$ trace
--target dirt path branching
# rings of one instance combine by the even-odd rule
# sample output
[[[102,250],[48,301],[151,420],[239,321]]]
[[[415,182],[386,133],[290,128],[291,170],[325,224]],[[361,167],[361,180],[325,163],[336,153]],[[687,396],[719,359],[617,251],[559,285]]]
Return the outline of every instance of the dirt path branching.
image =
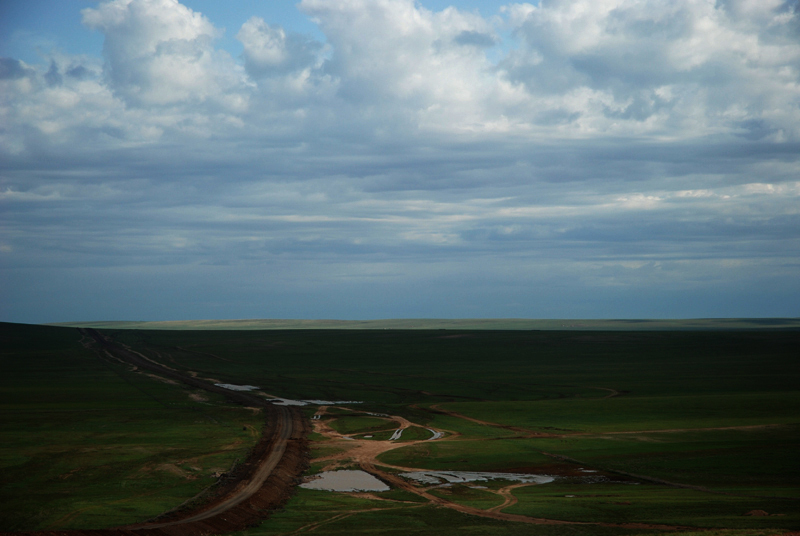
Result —
[[[395,488],[409,492],[426,500],[428,504],[451,509],[465,514],[505,521],[543,525],[586,525],[663,530],[688,530],[694,527],[652,524],[622,524],[580,522],[531,517],[517,514],[504,513],[503,510],[517,503],[511,491],[522,486],[535,485],[530,483],[509,485],[496,491],[504,500],[503,504],[487,509],[482,509],[454,502],[432,494],[425,488],[418,487],[411,482],[383,468],[408,472],[425,471],[425,469],[392,465],[376,461],[379,455],[397,448],[423,443],[429,440],[422,440],[402,442],[361,439],[354,439],[335,431],[322,419],[313,420],[314,431],[333,441],[336,447],[341,447],[342,451],[316,459],[315,462],[325,461],[329,463],[322,470],[330,470],[355,464],[364,470]],[[396,421],[399,426],[420,426],[402,417],[389,415],[388,418]],[[461,417],[472,422],[489,425],[493,424],[435,408],[435,410],[449,415]],[[552,434],[541,434],[523,429],[518,429],[535,437],[550,436]],[[456,434],[434,440],[437,441],[457,440]],[[318,415],[323,416],[327,414],[328,407],[318,410]],[[341,514],[337,514],[326,522],[333,522],[341,518]],[[499,425],[495,425],[504,428],[510,427]]]

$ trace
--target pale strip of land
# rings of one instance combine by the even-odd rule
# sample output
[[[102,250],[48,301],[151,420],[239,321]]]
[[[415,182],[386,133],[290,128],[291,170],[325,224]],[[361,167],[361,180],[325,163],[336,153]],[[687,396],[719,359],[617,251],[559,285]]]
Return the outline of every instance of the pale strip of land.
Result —
[[[740,330],[763,329],[800,329],[800,318],[719,318],[715,319],[406,319],[348,320],[258,319],[220,320],[152,321],[110,321],[57,323],[46,325],[85,328],[109,329],[196,330],[297,330],[301,329],[364,330],[379,330],[383,329],[402,330],[561,330],[588,331],[659,331],[682,330]]]

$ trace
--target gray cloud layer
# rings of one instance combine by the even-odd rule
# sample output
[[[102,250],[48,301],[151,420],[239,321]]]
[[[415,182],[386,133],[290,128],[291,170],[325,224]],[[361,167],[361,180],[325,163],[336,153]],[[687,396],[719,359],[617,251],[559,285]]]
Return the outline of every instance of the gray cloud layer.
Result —
[[[38,66],[8,58],[0,60],[0,136],[4,318],[22,322],[105,318],[488,316],[728,316],[799,315],[800,155],[800,17],[795,3],[776,1],[556,1],[505,6],[490,20],[452,8],[433,13],[408,0],[303,0],[298,7],[318,24],[328,41],[320,43],[253,16],[237,32],[245,53],[238,59],[216,48],[214,23],[173,0],[114,0],[83,11],[85,25],[106,35],[102,58],[53,55]],[[518,41],[509,49],[499,36],[510,34]]]

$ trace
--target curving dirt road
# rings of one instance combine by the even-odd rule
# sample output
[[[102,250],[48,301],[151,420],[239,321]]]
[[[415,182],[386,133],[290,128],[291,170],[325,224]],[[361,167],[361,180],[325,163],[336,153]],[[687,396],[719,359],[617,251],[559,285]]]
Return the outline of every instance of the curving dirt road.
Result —
[[[292,420],[288,408],[279,406],[279,416],[274,434],[275,442],[267,457],[259,461],[255,471],[244,486],[237,487],[235,492],[205,510],[176,521],[152,524],[148,523],[136,528],[136,530],[143,528],[153,529],[206,520],[225,513],[250,498],[258,492],[278,465],[285,453],[287,445],[292,433]]]
[[[504,498],[504,502],[487,510],[491,511],[499,512],[518,503],[518,499],[510,492],[513,490],[521,487],[533,485],[529,483],[518,483],[501,488],[496,491],[497,494]]]
[[[218,487],[211,502],[191,510],[179,510],[167,513],[158,521],[102,530],[43,531],[16,533],[39,536],[202,536],[244,530],[269,517],[270,513],[286,503],[308,464],[308,446],[306,437],[310,429],[308,422],[297,408],[277,406],[259,397],[222,388],[162,365],[131,349],[115,343],[93,329],[80,329],[81,333],[98,343],[106,355],[135,366],[204,390],[221,394],[233,401],[248,406],[261,408],[265,416],[265,424],[262,436],[247,458],[234,472],[232,480]]]
[[[692,529],[692,527],[659,524],[584,522],[540,518],[501,512],[514,504],[518,501],[511,493],[513,489],[529,484],[513,484],[495,492],[504,498],[504,503],[489,509],[482,509],[454,502],[429,493],[429,488],[419,487],[398,475],[383,470],[377,465],[403,471],[424,471],[424,469],[399,466],[377,461],[377,456],[390,450],[420,443],[428,440],[399,442],[348,438],[336,432],[321,419],[313,421],[315,431],[337,442],[337,446],[343,447],[344,451],[315,459],[315,463],[327,460],[328,464],[320,470],[332,470],[355,463],[362,469],[398,489],[404,490],[425,499],[429,504],[454,510],[466,514],[503,521],[540,525],[592,525],[635,529],[680,530]],[[386,417],[401,423],[418,427],[403,417],[390,415]],[[447,437],[435,441],[448,441],[457,438],[457,434],[452,434]],[[487,423],[453,413],[447,412],[473,422]],[[320,416],[325,415],[328,407],[324,407],[318,412]],[[532,433],[538,436],[535,432],[519,429]]]
[[[554,437],[560,437],[564,435],[544,432],[539,432],[516,426],[500,424],[481,420],[474,418],[449,410],[442,408],[440,404],[432,404],[428,410],[432,412],[450,416],[482,425],[500,428],[510,430],[521,434],[525,437],[535,438]]]

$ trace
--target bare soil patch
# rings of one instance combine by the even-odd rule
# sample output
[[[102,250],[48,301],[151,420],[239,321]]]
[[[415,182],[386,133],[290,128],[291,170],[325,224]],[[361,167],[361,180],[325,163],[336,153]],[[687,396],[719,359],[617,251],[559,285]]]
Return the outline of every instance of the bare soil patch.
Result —
[[[334,441],[334,445],[344,449],[339,452],[313,461],[329,461],[324,470],[331,470],[338,467],[350,467],[355,463],[364,471],[373,475],[395,488],[409,492],[427,500],[429,504],[452,509],[467,514],[486,518],[530,524],[547,525],[588,525],[621,527],[639,529],[680,530],[693,528],[683,526],[648,524],[623,524],[578,522],[529,517],[522,515],[501,512],[518,501],[511,492],[521,484],[510,485],[497,492],[505,499],[501,505],[485,510],[461,504],[430,494],[426,488],[418,486],[396,474],[387,472],[375,464],[406,472],[422,471],[431,472],[424,469],[398,466],[376,461],[377,456],[392,449],[416,444],[427,440],[400,443],[389,441],[378,441],[348,438],[334,431],[322,420],[313,420],[314,430]],[[433,410],[492,426],[501,426],[494,423],[486,423],[432,406]],[[390,415],[390,419],[397,421],[401,427],[418,426],[404,418]],[[454,440],[457,436],[452,435],[435,441],[443,441]],[[518,429],[536,436],[553,434],[540,434],[524,429]],[[327,414],[327,408],[320,408],[319,415]],[[569,464],[561,463],[552,465],[564,468]],[[583,474],[578,467],[576,474]],[[537,467],[537,472],[541,471],[542,467]],[[522,485],[532,485],[526,482]],[[566,473],[566,469],[561,470]]]

